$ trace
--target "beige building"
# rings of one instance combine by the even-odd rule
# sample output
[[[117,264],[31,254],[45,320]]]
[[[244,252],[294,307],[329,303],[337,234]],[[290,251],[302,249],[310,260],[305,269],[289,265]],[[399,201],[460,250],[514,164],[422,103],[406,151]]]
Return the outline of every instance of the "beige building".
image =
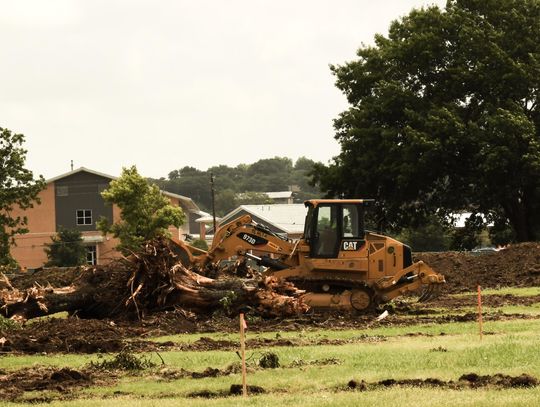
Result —
[[[82,233],[84,244],[87,250],[87,264],[105,264],[120,254],[113,249],[119,242],[110,236],[104,236],[96,229],[96,223],[101,217],[105,217],[111,222],[117,222],[120,217],[120,211],[118,207],[106,204],[100,194],[115,177],[82,167],[65,174],[47,180],[45,189],[40,192],[39,197],[41,204],[35,204],[33,208],[25,210],[14,210],[13,215],[27,216],[29,233],[15,237],[16,246],[12,247],[11,254],[22,268],[31,269],[43,266],[48,260],[44,250],[47,244],[51,243],[51,238],[61,229],[76,229]],[[168,197],[173,205],[181,206],[186,216],[186,224],[179,229],[171,227],[170,231],[175,239],[184,240],[185,235],[198,232],[199,226],[195,221],[203,214],[192,200],[187,197],[163,191],[164,195]]]

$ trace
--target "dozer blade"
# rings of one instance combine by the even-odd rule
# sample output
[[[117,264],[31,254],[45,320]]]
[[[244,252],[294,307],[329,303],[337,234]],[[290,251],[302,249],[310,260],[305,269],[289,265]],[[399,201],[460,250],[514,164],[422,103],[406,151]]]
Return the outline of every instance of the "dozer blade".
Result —
[[[419,290],[423,290],[419,300],[423,302],[428,301],[436,297],[439,293],[445,281],[444,276],[435,272],[434,270],[421,261],[419,261],[402,270],[392,278],[386,277],[378,281],[375,285],[376,293],[383,302],[387,302],[396,297],[408,293],[418,293]]]
[[[440,295],[441,289],[441,284],[428,284],[424,289],[418,300],[420,302],[428,302],[436,298]]]

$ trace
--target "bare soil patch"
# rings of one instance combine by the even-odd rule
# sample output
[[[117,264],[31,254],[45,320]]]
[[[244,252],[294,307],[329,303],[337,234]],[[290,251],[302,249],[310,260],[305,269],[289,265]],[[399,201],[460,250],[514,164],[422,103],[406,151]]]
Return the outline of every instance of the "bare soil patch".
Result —
[[[53,318],[29,324],[19,329],[12,329],[0,332],[0,337],[6,338],[0,349],[0,353],[25,353],[29,354],[40,353],[90,353],[113,352],[120,351],[125,345],[122,339],[130,335],[125,330],[113,325],[109,322],[101,320],[81,320],[77,318],[60,319]]]
[[[205,390],[191,393],[186,396],[193,398],[218,398],[232,396],[239,396],[243,394],[243,388],[241,384],[233,384],[228,391],[215,391]],[[249,385],[247,387],[247,393],[252,395],[255,394],[261,394],[266,393],[265,389],[259,386]]]
[[[38,366],[19,370],[10,373],[0,372],[0,397],[5,400],[16,401],[26,392],[37,391],[50,391],[60,393],[60,398],[67,398],[72,392],[81,388],[88,387],[97,383],[92,373],[87,370],[78,370],[67,368],[58,368]],[[99,382],[103,384],[103,376]]]
[[[322,329],[363,329],[376,326],[404,326],[422,323],[468,322],[476,320],[476,314],[459,309],[477,306],[475,294],[458,297],[447,294],[475,290],[477,284],[487,287],[540,285],[540,243],[523,243],[495,253],[478,255],[454,252],[436,253],[422,253],[416,256],[446,276],[447,283],[441,296],[425,304],[414,304],[399,300],[389,306],[390,316],[379,322],[375,320],[381,309],[370,314],[349,315],[338,312],[311,312],[303,315],[274,318],[262,317],[248,314],[248,332],[291,331]],[[27,324],[18,329],[8,327],[0,328],[0,354],[31,353],[112,353],[119,352],[127,346],[133,351],[148,351],[173,350],[200,351],[219,349],[237,349],[237,341],[219,341],[203,337],[194,343],[186,344],[170,342],[156,343],[145,338],[180,333],[238,332],[238,320],[221,314],[199,315],[178,307],[145,314],[141,320],[117,319],[80,319],[75,316],[66,319],[52,318]],[[61,286],[70,284],[81,277],[82,268],[67,269],[45,269],[32,274],[23,274],[10,278],[14,287],[27,288],[35,284]],[[325,339],[309,340],[300,338],[293,340],[280,338],[266,339],[248,340],[249,348],[281,346],[338,345],[345,342]],[[483,298],[484,305],[488,307],[499,307],[509,305],[529,306],[540,302],[540,295],[525,297],[509,295],[490,295]],[[485,320],[494,320],[535,318],[528,315],[506,315],[499,313],[486,313]],[[371,337],[353,339],[357,342],[379,340]],[[458,311],[459,315],[446,315],[444,309]]]
[[[144,339],[156,331],[154,327],[135,322],[119,324],[104,320],[80,319],[71,317],[65,319],[53,318],[29,324],[17,329],[8,329],[0,330],[0,354],[102,353],[118,353],[125,349],[135,352],[191,351],[234,350],[239,348],[239,342],[235,340],[214,339],[204,336],[193,342],[187,343],[169,341],[157,342]],[[409,313],[399,309],[380,322],[373,316],[359,318],[342,316],[325,315],[324,322],[314,322],[313,316],[300,317],[283,325],[277,319],[265,327],[264,322],[250,325],[249,332],[283,331],[309,331],[323,328],[330,329],[362,329],[378,326],[408,326],[418,324],[432,324],[475,321],[477,317],[476,312],[467,312],[455,315],[441,314],[430,311],[423,313],[417,311]],[[246,345],[251,349],[273,347],[311,346],[331,345],[335,346],[350,343],[366,343],[386,341],[384,336],[362,334],[348,340],[338,339],[299,337],[295,338],[283,338],[278,335],[274,338],[248,338]],[[535,319],[535,316],[517,314],[485,313],[484,320]],[[227,318],[227,324],[220,318],[213,327],[222,326],[221,332],[236,332],[236,320]],[[196,325],[195,332],[205,331]],[[208,326],[213,321],[206,321],[201,325]]]
[[[538,379],[525,373],[518,376],[511,376],[500,373],[492,375],[479,375],[474,373],[470,373],[461,376],[457,381],[445,381],[437,378],[415,379],[404,379],[400,380],[392,379],[386,379],[372,383],[368,383],[364,381],[350,380],[347,386],[348,388],[361,391],[372,390],[383,387],[403,386],[412,387],[433,387],[460,390],[470,388],[475,389],[482,388],[497,389],[520,388],[526,388],[535,387],[539,384]]]

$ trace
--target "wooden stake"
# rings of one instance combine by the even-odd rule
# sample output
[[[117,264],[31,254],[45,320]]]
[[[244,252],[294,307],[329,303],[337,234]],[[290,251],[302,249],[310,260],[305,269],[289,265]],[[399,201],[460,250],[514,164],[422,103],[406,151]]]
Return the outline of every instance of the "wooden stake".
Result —
[[[246,369],[245,346],[245,328],[246,324],[245,323],[244,314],[240,312],[240,340],[241,348],[242,370],[242,379],[243,393],[243,397],[247,397],[247,390]]]
[[[479,333],[480,339],[481,341],[483,336],[482,319],[482,305],[481,286],[479,285],[477,286],[478,292],[478,315]]]

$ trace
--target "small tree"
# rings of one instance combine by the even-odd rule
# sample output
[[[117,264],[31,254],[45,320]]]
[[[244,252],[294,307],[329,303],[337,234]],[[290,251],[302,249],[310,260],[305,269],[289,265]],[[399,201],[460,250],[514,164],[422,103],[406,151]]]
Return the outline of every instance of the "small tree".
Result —
[[[46,266],[60,267],[70,267],[86,264],[86,249],[83,244],[82,236],[80,231],[73,229],[61,229],[57,234],[57,235],[51,238],[52,243],[48,244],[45,251],[49,260],[46,264]]]
[[[38,195],[45,185],[44,179],[41,175],[38,180],[34,180],[32,171],[25,168],[26,150],[21,147],[25,137],[21,134],[14,134],[10,130],[0,127],[0,266],[12,266],[16,264],[10,253],[10,246],[15,244],[14,235],[28,233],[26,217],[13,215],[13,208],[27,209],[32,207],[34,203],[39,203]]]
[[[205,240],[201,239],[197,239],[190,243],[191,246],[198,248],[202,250],[208,251],[208,245]]]
[[[131,168],[124,168],[120,177],[112,181],[107,189],[101,194],[105,201],[111,204],[115,204],[121,209],[121,220],[111,225],[105,217],[98,221],[98,229],[104,233],[112,233],[114,237],[119,238],[121,243],[116,248],[125,254],[138,250],[146,242],[158,237],[169,237],[171,233],[167,230],[171,226],[180,227],[185,220],[185,216],[181,208],[173,206],[168,199],[164,196],[156,185],[150,184],[138,173],[136,167],[132,166]]]

